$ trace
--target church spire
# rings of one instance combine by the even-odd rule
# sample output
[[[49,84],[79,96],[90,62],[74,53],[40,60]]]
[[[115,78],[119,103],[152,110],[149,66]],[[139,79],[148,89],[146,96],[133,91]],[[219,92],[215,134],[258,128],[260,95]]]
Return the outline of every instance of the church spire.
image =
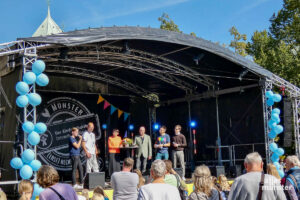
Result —
[[[58,25],[55,22],[52,18],[50,14],[50,0],[47,0],[48,7],[48,11],[47,16],[43,22],[35,32],[32,36],[34,37],[41,36],[51,35],[54,34],[61,33],[62,31]]]

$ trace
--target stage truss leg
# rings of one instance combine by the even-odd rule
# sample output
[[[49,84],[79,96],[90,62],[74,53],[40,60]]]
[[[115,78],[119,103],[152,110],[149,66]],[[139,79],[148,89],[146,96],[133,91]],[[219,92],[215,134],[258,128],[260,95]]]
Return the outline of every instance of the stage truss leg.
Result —
[[[267,106],[266,101],[266,97],[265,95],[266,91],[271,90],[273,86],[271,81],[266,80],[263,85],[262,88],[261,93],[262,91],[262,100],[264,125],[265,146],[266,154],[266,164],[270,163],[271,152],[270,152],[269,148],[269,144],[273,142],[273,140],[269,139],[268,134],[270,132],[270,128],[268,126],[268,122],[271,117],[272,106]]]
[[[26,72],[31,71],[31,67],[34,62],[36,61],[37,57],[37,52],[36,48],[28,48],[24,47],[24,52],[22,61],[23,69],[23,76]],[[24,122],[29,121],[30,121],[35,124],[36,124],[36,107],[29,104],[24,109]],[[27,134],[29,133],[24,132],[24,150],[28,148],[29,148],[27,141]],[[36,91],[35,84],[34,84],[30,86],[30,91],[28,92],[35,93]],[[34,147],[35,155],[35,160],[36,158],[36,146]]]
[[[293,115],[294,129],[295,145],[295,153],[299,158],[300,154],[300,144],[299,146],[300,137],[299,139],[300,133],[300,127],[299,122],[300,124],[300,116],[299,118],[300,111],[299,113],[300,107],[300,99],[296,98],[294,98],[293,100],[292,98]]]

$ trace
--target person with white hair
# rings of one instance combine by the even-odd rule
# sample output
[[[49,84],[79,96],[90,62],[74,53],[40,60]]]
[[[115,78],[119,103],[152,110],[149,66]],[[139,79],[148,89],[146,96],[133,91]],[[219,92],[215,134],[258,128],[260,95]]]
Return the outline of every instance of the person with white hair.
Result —
[[[256,151],[247,155],[244,161],[244,165],[247,173],[236,178],[231,188],[228,199],[231,200],[251,200],[255,199],[259,200],[264,199],[269,200],[285,200],[286,198],[281,185],[280,184],[279,180],[272,176],[273,175],[264,174],[263,169],[263,162],[261,157]]]
[[[300,190],[299,192],[300,184],[300,170],[299,165],[300,167],[300,162],[297,156],[293,155],[287,157],[285,162],[286,170],[287,173],[283,179],[283,184],[285,189],[285,193],[288,199],[295,200],[300,199]]]
[[[152,183],[150,183],[141,187],[139,191],[138,200],[178,200],[182,199],[180,197],[179,190],[175,187],[164,182],[164,177],[166,173],[166,166],[163,160],[155,160],[152,164],[151,166],[150,173],[153,179]]]

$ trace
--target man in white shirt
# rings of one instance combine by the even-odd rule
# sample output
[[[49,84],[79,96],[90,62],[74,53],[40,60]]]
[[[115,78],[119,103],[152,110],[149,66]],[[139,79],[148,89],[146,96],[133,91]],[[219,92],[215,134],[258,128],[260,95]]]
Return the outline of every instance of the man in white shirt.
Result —
[[[86,167],[86,173],[91,173],[92,169],[93,171],[94,172],[99,172],[99,168],[97,158],[97,151],[95,135],[93,132],[94,128],[94,124],[91,122],[88,123],[87,132],[86,130],[83,134],[83,139],[82,146],[87,158]]]
[[[260,185],[261,179],[263,179],[263,185],[261,191],[262,191],[261,198],[263,200],[287,200],[285,195],[278,179],[271,175],[266,174],[262,175],[263,173],[263,164],[261,156],[256,152],[247,155],[245,159],[244,163],[247,173],[236,178],[231,188],[228,199],[231,200],[248,200],[259,199],[259,195]]]
[[[163,160],[156,160],[152,163],[150,172],[153,179],[153,182],[149,184],[142,186],[139,191],[138,200],[181,200],[179,192],[179,190],[175,187],[164,182],[164,178],[166,171],[166,166]]]

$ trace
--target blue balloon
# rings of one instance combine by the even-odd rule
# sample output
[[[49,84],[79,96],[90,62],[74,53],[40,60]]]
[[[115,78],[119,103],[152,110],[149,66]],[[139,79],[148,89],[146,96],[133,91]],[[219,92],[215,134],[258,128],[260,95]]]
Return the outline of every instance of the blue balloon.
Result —
[[[34,160],[30,162],[30,167],[31,167],[33,171],[38,171],[41,166],[41,162],[38,160]]]
[[[39,196],[42,191],[44,190],[39,184],[35,183],[34,186],[33,195],[32,196],[34,197]]]
[[[281,95],[277,94],[274,94],[272,98],[273,101],[276,102],[280,102],[282,98]]]
[[[27,149],[22,153],[21,158],[22,156],[22,161],[27,164],[31,162],[33,159],[34,161],[34,156],[35,156],[34,152],[30,149]]]
[[[36,93],[31,93],[27,95],[29,100],[29,103],[33,106],[38,106],[41,102],[42,100],[40,95]]]
[[[26,72],[23,77],[23,81],[30,85],[35,83],[36,79],[36,77],[35,73],[31,72]]]
[[[267,93],[265,94],[267,98],[272,98],[273,96],[273,92],[270,90],[265,92]]]
[[[271,157],[271,160],[274,164],[274,162],[278,162],[279,160],[279,156],[277,154],[273,153]]]
[[[20,176],[23,178],[21,179],[30,179],[32,177],[33,173],[32,169],[29,165],[25,165],[21,168],[20,172]]]
[[[284,149],[282,148],[278,148],[274,153],[278,156],[282,156],[284,153]]]
[[[274,101],[272,99],[268,99],[266,102],[267,105],[269,106],[273,106],[274,105]]]
[[[273,163],[277,170],[279,170],[281,166],[280,166],[279,162],[273,162]]]
[[[34,129],[34,124],[32,122],[28,121],[27,121],[23,123],[22,128],[24,132],[31,133]]]
[[[22,108],[27,106],[27,105],[29,101],[28,97],[25,95],[21,95],[17,97],[16,102],[17,106]]]
[[[14,157],[10,162],[11,167],[15,169],[21,169],[23,167],[23,163],[21,159],[22,158],[16,157]]]
[[[283,170],[278,170],[279,175],[282,179],[283,178],[285,174],[284,174]]]
[[[45,69],[45,65],[44,61],[40,60],[36,60],[32,65],[32,71],[37,75],[41,74]]]
[[[279,115],[280,115],[281,112],[280,109],[276,108],[273,108],[271,112],[272,114],[276,114],[275,113]]]
[[[271,130],[272,129],[278,124],[273,120],[272,119],[268,121],[268,126]]]
[[[40,134],[42,134],[46,132],[47,128],[46,124],[42,123],[43,122],[39,122],[35,125],[34,130],[34,131]]]
[[[28,142],[32,145],[36,145],[40,142],[40,138],[39,134],[34,131],[32,132],[28,135]]]
[[[44,86],[48,85],[49,81],[49,79],[47,75],[42,73],[43,74],[38,75],[36,81],[36,83],[40,86]]]
[[[269,138],[272,139],[276,138],[277,134],[273,131],[271,131],[268,135]]]
[[[274,127],[274,132],[278,134],[282,133],[283,131],[283,126],[281,125],[276,125],[278,126]]]
[[[17,83],[16,86],[16,90],[18,94],[23,95],[27,94],[29,91],[29,87],[27,83],[21,81]]]
[[[274,113],[275,114],[271,114],[271,119],[276,122],[281,120],[280,119],[280,118],[278,114]]]
[[[273,144],[272,142],[269,146],[269,149],[273,152],[275,152],[278,147],[278,145],[277,144],[273,142]]]

